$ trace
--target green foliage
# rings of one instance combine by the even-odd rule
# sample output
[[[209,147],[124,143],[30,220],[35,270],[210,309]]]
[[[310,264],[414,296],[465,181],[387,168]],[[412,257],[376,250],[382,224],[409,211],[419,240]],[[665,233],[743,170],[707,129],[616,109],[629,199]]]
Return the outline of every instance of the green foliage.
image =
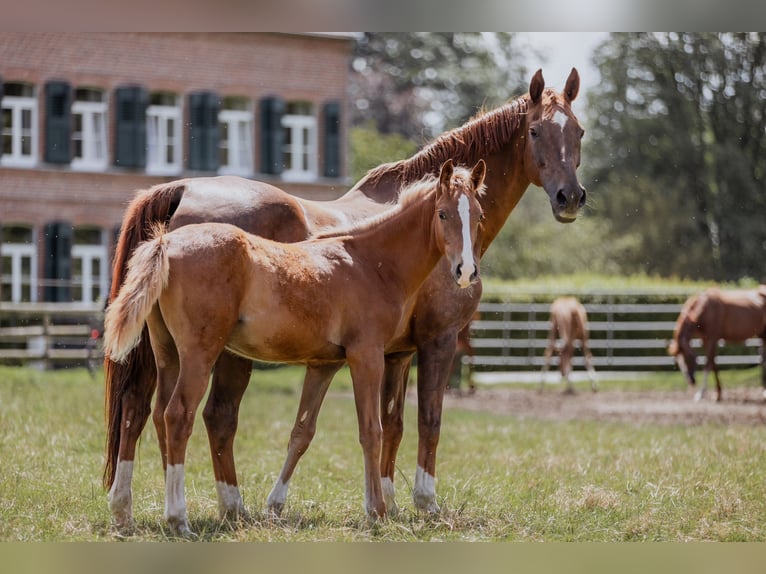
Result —
[[[410,495],[417,450],[417,411],[409,400],[405,412],[405,428],[396,477],[401,514],[383,523],[368,527],[363,510],[363,475],[354,405],[348,387],[331,389],[319,418],[316,437],[294,475],[283,521],[271,522],[263,514],[264,501],[282,463],[297,404],[302,368],[291,367],[256,372],[242,404],[236,447],[245,506],[252,515],[236,524],[219,521],[208,446],[199,412],[186,461],[187,500],[192,525],[202,541],[502,541],[765,540],[763,488],[764,429],[752,426],[699,424],[692,427],[576,421],[549,421],[494,415],[454,408],[445,410],[439,451],[438,500],[444,511],[437,517],[428,517],[414,511]],[[103,450],[103,385],[81,369],[44,373],[27,369],[0,367],[0,461],[0,541],[113,541],[106,498],[100,484]],[[154,431],[150,422],[139,445],[134,479],[135,541],[172,541],[163,522],[164,481]]]
[[[613,223],[607,241],[626,234],[640,238],[638,248],[624,263],[625,270],[721,280],[735,280],[743,276],[766,278],[766,260],[763,256],[766,234],[762,216],[766,211],[766,196],[762,188],[766,166],[766,35],[718,33],[616,33],[597,50],[594,58],[603,79],[589,96],[588,115],[589,134],[585,141],[583,171],[604,199],[597,214]]]
[[[533,186],[525,194],[482,259],[482,275],[487,278],[507,279],[532,278],[547,275],[567,275],[580,272],[586,272],[603,275],[617,275],[624,272],[623,261],[632,256],[640,244],[640,235],[627,233],[605,240],[613,232],[609,221],[586,214],[569,224],[558,223],[552,216],[549,200],[543,191]]]
[[[417,145],[400,134],[380,134],[370,121],[366,125],[352,127],[349,134],[350,148],[349,169],[352,180],[357,181],[363,177],[370,169],[384,163],[405,159],[417,152]]]
[[[483,106],[493,107],[524,91],[527,73],[509,33],[453,33],[449,32],[389,33],[363,33],[356,43],[350,85],[354,125],[364,124],[372,120],[380,133],[398,133],[420,144],[445,130],[463,123]]]

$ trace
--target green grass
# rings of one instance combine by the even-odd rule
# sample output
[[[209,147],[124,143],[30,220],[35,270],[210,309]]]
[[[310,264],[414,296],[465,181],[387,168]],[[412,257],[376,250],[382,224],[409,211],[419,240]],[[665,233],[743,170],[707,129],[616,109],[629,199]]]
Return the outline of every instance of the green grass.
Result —
[[[257,371],[242,406],[236,450],[242,491],[250,517],[232,525],[218,520],[213,477],[204,427],[199,419],[188,449],[186,491],[192,527],[203,541],[425,541],[434,540],[543,541],[766,541],[766,429],[762,426],[655,426],[584,421],[546,422],[449,409],[444,414],[439,454],[437,492],[443,512],[434,518],[415,513],[408,490],[415,473],[416,410],[407,406],[405,434],[398,461],[397,487],[400,515],[368,528],[362,508],[363,488],[362,461],[347,373],[343,371],[324,403],[315,440],[296,471],[282,522],[269,523],[261,509],[280,467],[297,405],[301,368]],[[0,541],[88,541],[115,540],[100,479],[103,460],[103,384],[80,369],[43,373],[26,369],[0,368]],[[164,488],[155,435],[150,423],[139,446],[134,483],[134,509],[137,526],[133,541],[165,541],[169,536],[162,519]],[[727,386],[758,379],[754,370],[740,372],[727,371]],[[673,379],[643,385],[677,384],[678,372]]]

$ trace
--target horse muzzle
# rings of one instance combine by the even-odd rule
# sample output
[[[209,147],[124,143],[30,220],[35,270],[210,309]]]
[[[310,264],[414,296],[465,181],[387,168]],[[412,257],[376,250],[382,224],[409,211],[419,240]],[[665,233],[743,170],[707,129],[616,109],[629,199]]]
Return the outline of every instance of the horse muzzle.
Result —
[[[565,187],[558,189],[551,199],[551,204],[554,216],[556,220],[562,223],[566,223],[573,222],[577,217],[581,208],[585,206],[587,196],[585,188],[578,183],[576,185]]]
[[[464,266],[461,262],[456,267],[454,271],[454,277],[460,288],[467,288],[479,277],[479,269],[475,262]]]

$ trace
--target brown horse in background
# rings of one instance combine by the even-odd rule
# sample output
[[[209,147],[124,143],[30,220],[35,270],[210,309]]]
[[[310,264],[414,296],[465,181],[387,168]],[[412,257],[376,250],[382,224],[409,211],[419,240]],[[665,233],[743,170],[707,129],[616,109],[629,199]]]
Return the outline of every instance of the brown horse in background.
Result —
[[[443,162],[451,158],[460,164],[474,165],[482,156],[487,163],[486,194],[479,200],[487,213],[481,241],[481,254],[486,251],[531,182],[547,192],[555,219],[562,222],[572,222],[585,202],[585,191],[576,178],[580,160],[580,141],[584,131],[570,108],[579,91],[579,74],[573,68],[561,93],[545,87],[541,70],[532,77],[528,93],[496,109],[484,113],[440,137],[411,158],[375,168],[339,200],[319,202],[300,199],[267,184],[234,177],[193,178],[162,184],[139,193],[126,211],[113,266],[111,300],[117,297],[125,277],[127,260],[153,223],[166,223],[171,230],[192,223],[213,221],[233,223],[252,233],[284,242],[300,241],[335,226],[344,225],[381,210],[397,196],[401,187],[437,171]],[[477,307],[482,289],[479,281],[469,290],[457,290],[446,262],[441,262],[421,287],[399,345],[386,355],[382,398],[383,450],[380,468],[389,511],[394,510],[394,468],[403,430],[403,410],[409,368],[414,352],[418,352],[418,423],[419,441],[413,497],[417,509],[438,512],[435,488],[436,454],[440,431],[443,399],[458,332],[467,324]],[[131,485],[136,444],[149,415],[156,382],[156,370],[146,336],[122,365],[105,358],[107,434],[104,482],[117,504],[110,504],[117,525],[130,521],[131,514]],[[235,512],[242,504],[237,483],[233,449],[239,405],[250,378],[252,361],[224,352],[216,362],[210,394],[203,413],[208,430],[221,513]],[[314,386],[326,391],[339,365],[308,365],[303,388]],[[272,499],[274,512],[281,507],[280,499]],[[296,416],[295,424],[298,429],[306,423]],[[307,411],[302,401],[297,415]]]
[[[676,323],[672,340],[668,347],[668,354],[674,357],[690,386],[695,386],[696,355],[691,347],[691,340],[696,337],[701,338],[706,360],[702,385],[695,395],[696,400],[702,399],[706,391],[709,372],[713,371],[716,379],[717,401],[721,401],[722,397],[721,381],[715,359],[716,351],[719,340],[736,343],[743,342],[749,338],[758,337],[762,339],[762,382],[766,399],[766,285],[761,285],[757,289],[739,290],[722,290],[716,287],[710,288],[700,294],[691,296],[683,306]]]
[[[562,346],[559,351],[560,357],[559,370],[566,384],[565,392],[570,393],[574,392],[570,376],[576,341],[580,341],[592,391],[597,391],[596,376],[592,356],[589,347],[589,334],[587,313],[583,305],[575,297],[559,297],[552,302],[550,309],[550,324],[548,344],[544,354],[544,363],[541,374],[540,388],[542,392],[545,380],[545,375],[549,368],[553,353],[557,350],[556,346],[558,339],[562,339]]]
[[[478,276],[479,246],[477,239],[483,215],[479,200],[486,167],[482,160],[470,171],[446,161],[437,180],[431,176],[403,191],[397,207],[356,227],[297,243],[285,244],[255,236],[229,224],[213,223],[193,224],[165,234],[160,226],[157,237],[139,246],[130,260],[124,286],[105,315],[105,350],[115,362],[126,358],[147,325],[158,369],[158,391],[155,412],[166,471],[165,517],[176,533],[189,534],[184,488],[184,459],[197,408],[205,393],[214,363],[224,350],[242,357],[280,363],[350,364],[365,470],[365,508],[370,519],[387,516],[379,472],[382,439],[380,397],[385,353],[403,330],[410,299],[443,256],[458,290],[468,288]],[[289,450],[299,455],[306,448],[309,438],[293,434]],[[322,389],[306,386],[302,400],[321,403]],[[293,470],[287,466],[280,479],[285,484]]]

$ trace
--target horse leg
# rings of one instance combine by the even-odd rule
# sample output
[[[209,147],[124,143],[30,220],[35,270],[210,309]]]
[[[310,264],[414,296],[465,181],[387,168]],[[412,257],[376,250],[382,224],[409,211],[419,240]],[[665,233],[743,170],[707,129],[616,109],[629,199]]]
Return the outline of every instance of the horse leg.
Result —
[[[586,334],[582,339],[582,349],[585,363],[592,390],[594,393],[598,389],[596,372],[593,363],[593,358],[589,346],[589,339]]]
[[[288,453],[279,476],[267,498],[267,512],[271,515],[277,517],[281,514],[287,495],[289,482],[299,460],[308,448],[316,430],[317,417],[328,388],[335,375],[344,363],[329,363],[331,364],[309,366],[306,371],[300,400],[295,422],[290,437],[288,445]]]
[[[574,352],[574,345],[572,340],[566,340],[560,354],[560,370],[566,386],[564,392],[567,394],[574,394],[574,389],[570,377],[572,366],[572,360]]]
[[[140,346],[134,351],[129,368],[117,364],[116,369],[130,368],[132,377],[130,383],[121,399],[120,410],[120,436],[114,478],[107,498],[114,526],[118,532],[127,533],[132,529],[133,522],[132,513],[132,480],[136,446],[138,440],[151,412],[151,401],[156,385],[155,360],[147,344],[146,348]]]
[[[552,356],[555,350],[556,338],[556,328],[552,325],[549,331],[548,344],[544,352],[544,360],[540,378],[540,385],[539,390],[542,391],[544,387],[545,379],[547,373],[549,369]]]
[[[701,387],[695,395],[695,400],[702,400],[706,394],[709,375],[715,364],[714,359],[717,340],[713,338],[708,339],[704,339],[703,344],[706,356],[706,362],[703,374],[703,379]]]
[[[239,406],[250,379],[252,368],[252,361],[224,351],[218,358],[215,365],[211,390],[203,412],[203,418],[207,430],[213,465],[219,509],[221,519],[227,518],[234,519],[245,513],[244,504],[238,486],[233,447],[235,434],[237,430]]]
[[[381,478],[383,494],[388,513],[393,515],[399,511],[395,501],[395,491],[394,482],[396,457],[403,433],[403,413],[409,372],[413,354],[409,353],[386,355],[381,400],[381,413],[383,433],[383,438],[381,460]]]
[[[351,373],[358,421],[359,437],[364,457],[365,487],[365,511],[370,522],[386,517],[386,506],[382,492],[380,471],[382,442],[382,429],[380,413],[381,389],[384,370],[384,357],[382,348],[358,346],[352,349],[347,349],[347,358]]]
[[[449,366],[456,347],[456,331],[450,331],[418,347],[418,427],[419,437],[416,474],[413,490],[413,500],[416,508],[431,513],[438,513],[440,509],[436,501],[435,482],[436,452],[439,441],[444,393],[448,374],[447,370]]]

